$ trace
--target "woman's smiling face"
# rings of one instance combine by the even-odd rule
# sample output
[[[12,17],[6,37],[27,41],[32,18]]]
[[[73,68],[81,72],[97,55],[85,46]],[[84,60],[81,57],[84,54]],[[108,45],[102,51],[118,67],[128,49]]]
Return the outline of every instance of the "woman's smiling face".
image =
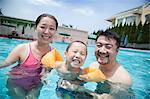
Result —
[[[51,18],[47,17],[43,17],[43,19],[42,17],[38,24],[36,28],[36,32],[38,33],[38,40],[45,43],[48,43],[52,42],[53,39],[56,32],[56,25],[55,20],[54,20]]]

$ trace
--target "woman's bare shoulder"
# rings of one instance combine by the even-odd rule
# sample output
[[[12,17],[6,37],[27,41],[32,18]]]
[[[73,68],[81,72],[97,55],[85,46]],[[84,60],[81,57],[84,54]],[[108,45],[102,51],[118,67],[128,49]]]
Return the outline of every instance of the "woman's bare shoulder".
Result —
[[[29,43],[23,43],[25,44],[20,44],[15,47],[18,49],[26,49],[29,45]]]

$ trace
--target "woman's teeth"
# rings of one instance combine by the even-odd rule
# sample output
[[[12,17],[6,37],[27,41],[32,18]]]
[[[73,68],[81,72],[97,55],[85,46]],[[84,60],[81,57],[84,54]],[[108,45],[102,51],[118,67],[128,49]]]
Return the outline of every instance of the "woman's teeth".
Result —
[[[50,36],[44,35],[42,35],[43,38],[48,39],[50,38]]]

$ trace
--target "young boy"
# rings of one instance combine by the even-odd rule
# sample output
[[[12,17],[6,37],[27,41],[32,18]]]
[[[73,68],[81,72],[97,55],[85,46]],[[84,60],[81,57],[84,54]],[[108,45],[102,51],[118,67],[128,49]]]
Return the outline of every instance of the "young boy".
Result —
[[[65,54],[65,58],[67,59],[63,62],[56,62],[55,67],[53,68],[57,69],[58,73],[60,77],[60,79],[57,84],[56,92],[58,96],[64,99],[65,98],[72,98],[70,99],[79,98],[87,98],[89,99],[91,96],[82,91],[84,88],[83,86],[84,82],[79,80],[78,78],[81,73],[82,75],[82,71],[81,67],[84,63],[86,59],[87,55],[87,47],[85,43],[81,41],[75,41],[71,43],[70,43],[66,49]]]

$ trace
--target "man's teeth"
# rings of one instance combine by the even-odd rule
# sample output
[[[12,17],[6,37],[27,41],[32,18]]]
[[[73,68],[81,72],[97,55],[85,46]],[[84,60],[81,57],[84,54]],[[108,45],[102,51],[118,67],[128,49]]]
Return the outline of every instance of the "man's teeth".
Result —
[[[98,55],[103,58],[108,57],[110,56],[108,55]]]

